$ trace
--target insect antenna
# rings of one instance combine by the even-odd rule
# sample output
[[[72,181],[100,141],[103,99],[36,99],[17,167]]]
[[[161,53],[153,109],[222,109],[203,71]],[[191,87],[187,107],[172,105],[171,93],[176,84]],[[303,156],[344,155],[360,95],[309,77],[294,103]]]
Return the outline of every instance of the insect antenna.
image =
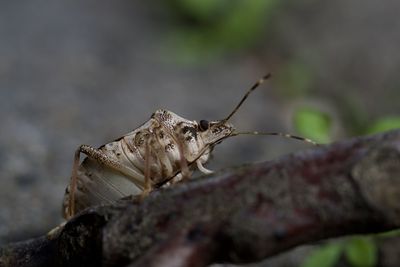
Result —
[[[275,132],[261,132],[256,131],[252,132],[235,132],[230,135],[231,138],[231,136],[246,135],[264,135],[275,136],[279,136],[287,138],[299,140],[304,142],[309,143],[313,145],[319,146],[320,144],[310,139],[299,136],[294,135],[285,133]]]
[[[271,73],[269,73],[265,75],[260,79],[252,86],[250,88],[242,98],[235,108],[233,110],[226,118],[222,120],[222,123],[224,123],[228,121],[237,111],[241,106],[243,103],[251,93],[253,91],[261,85],[265,81],[271,77]]]

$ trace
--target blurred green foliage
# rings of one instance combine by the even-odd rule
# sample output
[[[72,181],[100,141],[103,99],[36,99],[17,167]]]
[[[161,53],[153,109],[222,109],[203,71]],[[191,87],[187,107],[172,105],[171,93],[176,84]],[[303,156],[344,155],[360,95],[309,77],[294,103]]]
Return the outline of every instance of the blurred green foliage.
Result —
[[[279,0],[238,0],[234,1],[230,0],[170,0],[165,2],[167,3],[179,23],[175,28],[173,33],[169,35],[172,39],[172,46],[178,59],[188,62],[197,62],[216,58],[224,53],[245,48],[255,43],[260,37],[263,30],[266,29],[267,23],[273,12],[278,6]]]
[[[301,267],[332,267],[337,265],[341,257],[344,256],[344,259],[353,267],[374,267],[377,263],[377,256],[378,252],[375,242],[371,237],[367,236],[363,237],[359,236],[350,238],[344,241],[332,242],[315,249],[306,259],[302,264]]]
[[[400,229],[395,229],[397,230],[392,230],[390,231],[377,234],[375,235],[378,237],[383,238],[400,237]]]
[[[376,266],[377,262],[377,248],[375,242],[369,237],[353,237],[355,238],[348,239],[345,245],[345,253],[347,261],[354,267],[372,267]]]
[[[340,243],[330,243],[326,245],[325,245],[314,250],[311,254],[301,265],[301,267],[333,267],[338,261],[342,252],[343,248],[342,244]]]
[[[209,22],[215,19],[221,11],[227,7],[231,1],[229,0],[172,0],[174,1],[169,1],[174,7],[178,9],[182,16],[190,17],[194,20],[198,21],[200,23],[204,23]]]
[[[302,107],[295,111],[293,119],[296,132],[319,143],[328,143],[331,139],[332,126],[332,122],[331,117],[327,114],[316,109],[311,107]]]
[[[400,128],[400,117],[385,117],[383,118],[378,120],[371,125],[366,131],[367,134],[372,134]]]

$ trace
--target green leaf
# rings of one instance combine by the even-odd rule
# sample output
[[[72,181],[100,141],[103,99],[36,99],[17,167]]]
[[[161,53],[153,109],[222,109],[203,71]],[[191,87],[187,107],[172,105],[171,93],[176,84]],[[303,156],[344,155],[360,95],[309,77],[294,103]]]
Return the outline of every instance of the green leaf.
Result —
[[[295,112],[294,117],[294,124],[296,131],[305,137],[307,137],[317,142],[322,143],[328,143],[331,139],[331,132],[332,124],[330,116],[327,114],[310,107],[302,107]]]
[[[367,130],[367,134],[372,134],[400,128],[400,117],[387,117],[379,120],[372,124],[372,126]]]
[[[301,267],[333,267],[338,261],[342,251],[343,247],[344,246],[340,243],[331,243],[319,248],[318,248],[311,253],[301,265]]]
[[[346,242],[345,249],[345,254],[348,261],[353,267],[371,267],[376,266],[377,262],[377,248],[375,242],[369,237],[355,237]]]
[[[400,237],[400,229],[397,229],[389,231],[376,234],[375,236],[382,238],[383,238]]]

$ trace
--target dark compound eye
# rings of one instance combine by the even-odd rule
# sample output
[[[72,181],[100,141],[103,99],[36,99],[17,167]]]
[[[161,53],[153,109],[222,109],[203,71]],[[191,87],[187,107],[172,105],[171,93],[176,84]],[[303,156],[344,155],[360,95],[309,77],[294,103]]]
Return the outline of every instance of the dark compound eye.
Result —
[[[201,131],[206,131],[209,127],[209,122],[206,120],[200,120],[199,125],[200,132]]]

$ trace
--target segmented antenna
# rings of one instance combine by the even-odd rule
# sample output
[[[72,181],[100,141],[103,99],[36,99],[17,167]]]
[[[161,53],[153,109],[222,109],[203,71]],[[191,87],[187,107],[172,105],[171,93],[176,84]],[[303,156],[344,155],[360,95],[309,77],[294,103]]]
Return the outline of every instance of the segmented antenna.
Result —
[[[287,138],[299,140],[308,143],[310,143],[317,146],[319,145],[321,145],[316,142],[310,139],[294,135],[285,133],[275,132],[261,132],[256,131],[252,132],[236,132],[231,134],[230,136],[247,135],[262,135],[279,136]]]
[[[222,123],[224,123],[228,121],[237,111],[250,94],[253,91],[268,79],[271,77],[271,73],[268,73],[256,82],[246,93],[241,100],[233,110],[226,118],[222,120]]]

